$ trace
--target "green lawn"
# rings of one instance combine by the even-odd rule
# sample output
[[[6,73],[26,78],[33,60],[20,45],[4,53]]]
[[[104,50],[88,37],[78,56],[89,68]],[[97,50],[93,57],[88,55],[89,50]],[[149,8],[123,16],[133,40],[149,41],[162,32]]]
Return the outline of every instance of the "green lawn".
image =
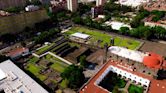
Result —
[[[106,43],[110,44],[110,40],[112,36],[108,34],[101,32],[93,30],[83,27],[75,27],[71,28],[68,32],[64,33],[68,35],[78,32],[81,32],[89,35],[93,38],[89,39],[92,41],[90,42],[96,42],[97,40],[101,40],[103,41],[100,45],[103,47],[105,43]],[[115,45],[117,46],[128,47],[130,49],[135,49],[140,43],[139,41],[131,39],[118,37],[115,37]]]
[[[68,86],[69,81],[66,79],[64,80],[60,83],[61,88],[62,87],[63,88],[67,88]]]
[[[30,63],[35,63],[40,60],[38,59],[40,58],[38,58],[34,56],[32,58],[27,61]]]
[[[50,66],[57,71],[62,73],[64,70],[68,65],[59,59],[55,57],[53,57],[53,56],[48,54],[48,56],[47,54],[45,58],[51,62],[55,63],[52,65]]]
[[[128,89],[128,92],[131,93],[143,93],[144,89],[142,88],[144,87],[138,86],[131,84]]]
[[[42,68],[35,65],[36,64],[30,63],[29,62],[27,70],[29,71],[42,81],[44,81],[47,77],[44,75],[39,74],[39,72]]]
[[[45,51],[47,50],[55,44],[53,42],[51,45],[47,45],[44,47],[36,51],[36,54],[41,54]]]

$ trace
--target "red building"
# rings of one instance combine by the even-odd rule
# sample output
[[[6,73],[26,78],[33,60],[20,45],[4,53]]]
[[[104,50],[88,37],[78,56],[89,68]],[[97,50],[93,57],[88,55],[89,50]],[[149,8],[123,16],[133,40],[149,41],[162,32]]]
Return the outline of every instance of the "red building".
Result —
[[[138,86],[142,86],[144,90],[144,93],[166,93],[166,80],[157,80],[154,76],[145,74],[138,71],[133,68],[132,65],[129,65],[124,62],[111,60],[106,63],[99,70],[88,82],[83,85],[79,92],[80,93],[109,93],[113,91],[108,91],[107,89],[100,85],[100,81],[101,83],[106,77],[110,71],[117,74],[117,76],[122,78],[131,84],[138,85]],[[144,65],[148,68],[153,69],[162,69],[164,70],[166,66],[166,62],[161,56],[151,52],[147,54],[149,55],[143,56],[143,60],[142,64],[141,62],[139,63]],[[136,52],[141,55],[143,55],[139,53],[141,52]],[[111,85],[109,81],[109,84],[106,85]],[[123,56],[127,57],[126,55]],[[125,51],[127,50],[122,50]],[[132,54],[131,57],[133,56]],[[138,54],[137,56],[139,57]],[[142,59],[137,59],[140,60]],[[118,51],[120,51],[119,49]],[[108,76],[107,78],[109,78]]]

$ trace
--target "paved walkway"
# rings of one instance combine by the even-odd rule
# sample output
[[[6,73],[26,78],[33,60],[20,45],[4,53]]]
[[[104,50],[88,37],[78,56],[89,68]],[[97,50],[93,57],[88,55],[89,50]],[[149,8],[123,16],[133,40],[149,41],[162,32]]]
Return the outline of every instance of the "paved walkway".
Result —
[[[118,90],[121,90],[125,92],[126,93],[128,93],[128,89],[131,83],[132,82],[128,81],[125,87]]]

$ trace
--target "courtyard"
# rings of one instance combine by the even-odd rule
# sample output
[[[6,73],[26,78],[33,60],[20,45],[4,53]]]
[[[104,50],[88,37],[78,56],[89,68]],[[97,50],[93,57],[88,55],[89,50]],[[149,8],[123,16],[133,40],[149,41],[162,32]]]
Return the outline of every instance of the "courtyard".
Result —
[[[108,90],[109,91],[113,93],[116,91],[120,91],[117,93],[142,93],[144,92],[144,88],[141,86],[137,84],[136,84],[130,80],[123,78],[115,73],[114,74],[111,70],[99,84],[99,86],[103,88]]]
[[[64,62],[61,60],[49,54],[46,55],[39,59],[39,58],[33,56],[32,58],[31,56],[27,62],[27,66],[26,64],[25,69],[31,73],[37,78],[45,84],[52,89],[55,89],[53,88],[57,87],[58,83],[59,85],[62,80],[61,76],[60,75],[64,70],[65,68],[69,66],[69,65]],[[53,85],[55,86],[52,86]]]

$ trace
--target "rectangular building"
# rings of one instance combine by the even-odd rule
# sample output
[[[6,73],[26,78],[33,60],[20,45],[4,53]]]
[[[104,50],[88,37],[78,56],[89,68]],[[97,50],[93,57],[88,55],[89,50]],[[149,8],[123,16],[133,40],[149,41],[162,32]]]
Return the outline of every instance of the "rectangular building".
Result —
[[[76,0],[67,0],[67,9],[71,11],[72,12],[73,12],[77,11],[78,5],[78,1]]]
[[[41,86],[36,82],[29,76],[13,63],[12,61],[8,60],[6,61],[5,61],[1,63],[0,64],[0,91],[4,91],[6,93],[50,93],[47,91]]]

